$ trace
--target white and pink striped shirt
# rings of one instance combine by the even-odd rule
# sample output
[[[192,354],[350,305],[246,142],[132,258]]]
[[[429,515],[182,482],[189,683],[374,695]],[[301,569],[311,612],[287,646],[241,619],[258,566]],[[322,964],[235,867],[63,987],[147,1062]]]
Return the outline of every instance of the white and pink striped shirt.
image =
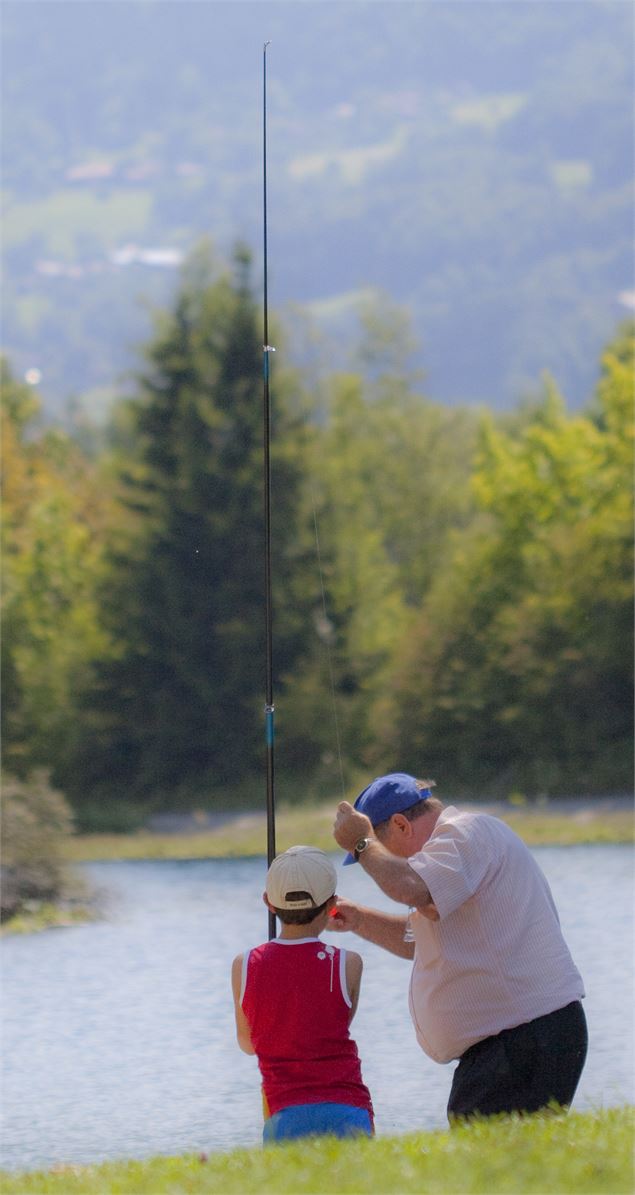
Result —
[[[522,840],[501,820],[483,813],[461,812],[451,806],[442,810],[431,837],[408,863],[427,885],[440,916],[436,922],[413,910],[408,923],[415,941],[415,957],[410,986],[410,1010],[419,1043],[428,1056],[441,1063],[458,1058],[475,1042],[551,1012],[585,996],[583,983],[562,934],[557,911],[545,876]]]

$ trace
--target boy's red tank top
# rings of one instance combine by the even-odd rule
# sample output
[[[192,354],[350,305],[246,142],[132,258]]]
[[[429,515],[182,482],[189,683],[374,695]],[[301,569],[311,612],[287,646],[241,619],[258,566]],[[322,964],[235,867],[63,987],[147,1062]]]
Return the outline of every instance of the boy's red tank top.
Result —
[[[345,951],[312,939],[276,939],[252,949],[244,956],[241,1004],[247,1020],[262,1076],[267,1116],[292,1105],[328,1102],[342,1103],[367,1109],[372,1117],[371,1095],[363,1082],[356,1043],[350,1037],[348,1026],[351,1006],[345,979]]]

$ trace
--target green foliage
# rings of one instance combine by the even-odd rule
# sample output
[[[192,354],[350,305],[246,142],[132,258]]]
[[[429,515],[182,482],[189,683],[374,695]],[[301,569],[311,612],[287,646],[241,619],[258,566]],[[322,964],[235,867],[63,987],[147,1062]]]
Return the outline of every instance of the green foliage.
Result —
[[[15,381],[7,366],[3,365],[2,388],[3,521],[3,761],[21,775],[36,763],[47,767],[63,763],[75,742],[77,698],[87,682],[91,657],[108,655],[109,643],[100,623],[96,592],[103,565],[103,530],[107,521],[109,504],[95,471],[71,438],[63,432],[38,426],[39,401],[31,389]]]
[[[631,770],[632,692],[632,372],[633,330],[620,336],[617,352],[607,351],[592,413],[570,417],[552,384],[547,383],[544,400],[515,431],[505,432],[490,418],[484,419],[474,483],[481,521],[455,541],[453,556],[437,579],[417,625],[402,647],[402,663],[393,677],[392,723],[383,744],[397,756],[469,789],[477,782],[507,793],[515,784],[529,786],[532,792],[601,791],[611,786],[629,790]]]
[[[353,373],[332,378],[324,426],[316,429],[311,463],[312,491],[318,532],[325,603],[315,611],[318,639],[312,643],[312,655],[290,680],[292,731],[309,741],[321,743],[323,759],[333,755],[335,747],[332,689],[338,726],[346,754],[357,763],[364,762],[372,735],[367,716],[391,675],[395,652],[405,637],[446,554],[450,532],[468,523],[474,506],[468,483],[477,422],[468,412],[442,409],[413,392],[392,352],[388,352],[392,373],[381,373],[372,385]]]
[[[406,1195],[425,1191],[427,1195],[543,1195],[631,1195],[633,1182],[633,1109],[629,1107],[563,1116],[499,1117],[442,1132],[342,1141],[331,1137],[308,1140],[267,1149],[240,1149],[218,1154],[117,1162],[96,1166],[61,1166],[52,1171],[2,1176],[4,1195],[109,1195],[178,1195],[187,1191],[191,1195],[243,1195],[247,1191],[264,1195],[324,1195],[326,1189],[336,1195]]]
[[[595,394],[587,412],[571,415],[549,377],[542,397],[503,417],[439,407],[416,394],[404,363],[409,341],[399,312],[376,343],[369,310],[371,378],[332,373],[311,394],[298,374],[276,367],[273,411],[273,585],[277,776],[300,794],[346,788],[354,771],[397,766],[436,775],[446,792],[501,795],[628,790],[630,784],[632,720],[632,415],[633,327],[625,324],[605,353]],[[82,829],[127,831],[139,826],[152,808],[226,807],[239,785],[261,803],[264,643],[261,355],[246,252],[238,249],[232,276],[201,251],[190,260],[172,309],[159,313],[135,395],[116,409],[107,450],[91,462],[69,434],[41,427],[35,394],[4,371],[3,757],[10,771],[23,777],[38,764],[73,801]]]
[[[101,662],[93,688],[85,694],[84,733],[73,769],[92,793],[159,803],[163,794],[178,804],[180,791],[241,776],[259,766],[261,735],[259,714],[264,696],[264,593],[262,442],[262,355],[248,273],[248,254],[237,250],[234,277],[219,272],[203,250],[189,262],[173,310],[160,314],[135,397],[126,405],[126,449],[119,461],[120,520],[109,553],[109,575],[102,591],[103,618],[117,649],[115,658]],[[301,423],[286,414],[284,388],[276,393],[273,466],[279,511],[276,524],[276,666],[279,674],[291,667],[303,627],[302,610],[294,606],[301,568],[297,547],[298,491],[300,475]]]
[[[70,884],[64,849],[73,827],[73,820],[69,806],[61,794],[50,787],[47,774],[39,770],[23,781],[4,775],[1,820],[2,885],[0,891],[0,907],[2,919],[11,918],[36,902],[58,901],[68,895]]]

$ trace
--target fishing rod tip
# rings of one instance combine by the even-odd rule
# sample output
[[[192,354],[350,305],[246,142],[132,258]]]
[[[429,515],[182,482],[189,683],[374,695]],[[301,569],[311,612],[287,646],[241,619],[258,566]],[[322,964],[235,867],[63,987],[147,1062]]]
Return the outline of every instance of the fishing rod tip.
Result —
[[[264,42],[263,51],[266,52],[266,50],[267,46],[271,44],[270,40],[268,40]]]

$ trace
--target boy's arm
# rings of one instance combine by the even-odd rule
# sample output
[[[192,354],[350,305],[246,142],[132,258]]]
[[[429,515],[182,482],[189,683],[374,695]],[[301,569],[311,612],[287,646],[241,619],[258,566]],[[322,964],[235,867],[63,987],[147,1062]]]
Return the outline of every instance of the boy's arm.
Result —
[[[236,1025],[236,1033],[239,1046],[246,1053],[252,1055],[256,1053],[251,1039],[249,1024],[240,1003],[242,979],[243,954],[234,958],[231,975]]]
[[[355,952],[347,951],[345,961],[345,972],[347,989],[351,1005],[351,1009],[349,1019],[349,1025],[352,1020],[357,1009],[359,997],[363,966],[363,961],[360,955]]]

